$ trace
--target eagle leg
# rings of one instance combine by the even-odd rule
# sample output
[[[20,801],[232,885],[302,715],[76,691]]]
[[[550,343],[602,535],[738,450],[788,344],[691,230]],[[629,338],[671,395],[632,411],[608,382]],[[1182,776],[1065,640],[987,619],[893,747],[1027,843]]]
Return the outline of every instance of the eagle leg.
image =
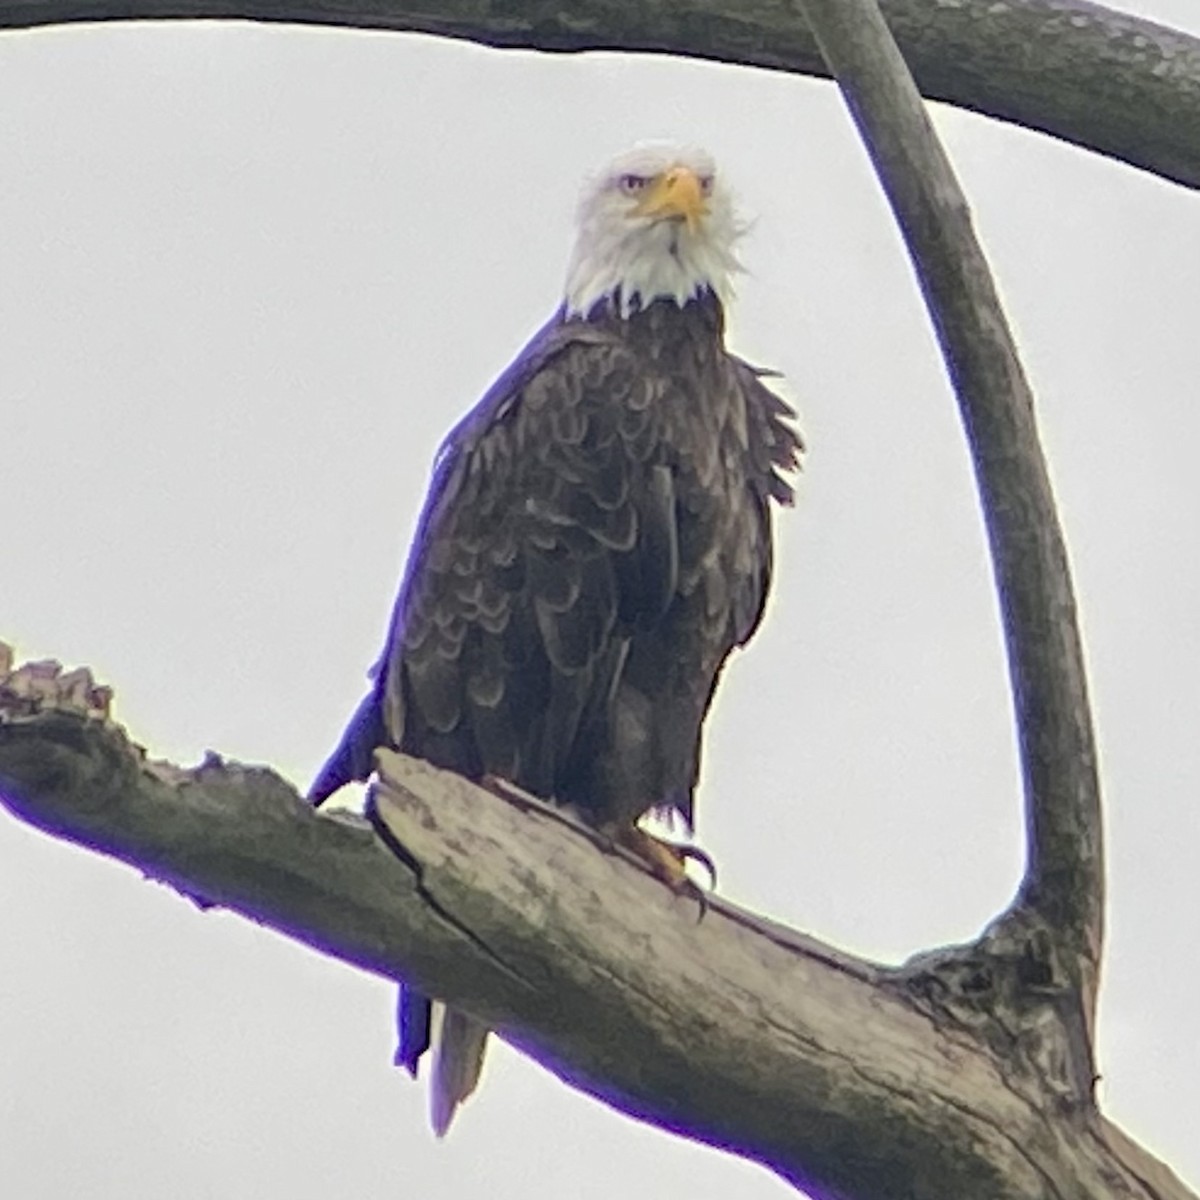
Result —
[[[698,862],[709,878],[708,890],[715,890],[717,874],[714,861],[704,850],[692,845],[681,845],[659,839],[636,825],[606,823],[598,826],[578,822],[573,807],[549,804],[500,776],[488,773],[480,779],[480,785],[498,797],[527,811],[537,811],[553,816],[564,824],[590,837],[609,852],[622,850],[632,855],[657,878],[678,894],[689,894],[698,901],[701,918],[708,909],[707,893],[688,876],[686,866],[689,861]]]
[[[685,862],[690,860],[699,864],[708,876],[708,891],[716,891],[717,875],[715,863],[711,856],[705,851],[694,845],[684,845],[676,848]]]
[[[697,900],[701,919],[707,911],[709,904],[707,893],[686,873],[687,861],[696,861],[703,867],[710,879],[710,886],[715,887],[716,869],[713,860],[707,853],[695,846],[674,844],[657,838],[635,825],[619,826],[611,831],[616,844],[632,852],[659,879],[676,893],[689,895]]]

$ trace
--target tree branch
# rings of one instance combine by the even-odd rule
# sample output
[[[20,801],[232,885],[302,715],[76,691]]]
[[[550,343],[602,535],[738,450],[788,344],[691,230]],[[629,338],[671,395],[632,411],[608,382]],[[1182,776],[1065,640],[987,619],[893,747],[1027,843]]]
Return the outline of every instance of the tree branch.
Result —
[[[924,95],[1075,143],[1190,187],[1200,187],[1200,52],[1200,39],[1082,0],[953,0],[886,0],[882,7]],[[183,18],[222,18],[389,29],[465,39],[493,47],[568,51],[609,50],[676,54],[812,75],[827,74],[811,31],[792,7],[769,0],[683,0],[670,4],[647,4],[634,0],[518,0],[487,4],[475,0],[29,0],[0,0],[0,29],[86,21]]]
[[[382,754],[374,802],[398,855],[360,817],[317,815],[272,771],[209,760],[191,772],[149,762],[106,717],[107,697],[83,671],[62,676],[48,663],[0,679],[0,793],[11,812],[48,832],[119,858],[209,903],[218,903],[374,973],[406,979],[479,1015],[570,1083],[638,1117],[764,1163],[789,1181],[829,1198],[1124,1197],[1182,1200],[1190,1194],[1168,1170],[1093,1112],[1067,1112],[1023,1056],[996,1050],[1013,1044],[1027,1015],[1008,1006],[1000,989],[973,1029],[944,1015],[918,968],[894,971],[855,958],[715,900],[699,923],[696,907],[536,802],[515,804],[413,760]],[[973,948],[999,976],[1007,969],[984,942]],[[1027,1013],[1038,1011],[1036,988],[1025,998]]]
[[[1027,866],[1019,903],[1005,919],[1016,924],[1018,941],[1038,940],[1045,983],[1077,1017],[1063,1050],[1072,1064],[1066,1084],[1076,1104],[1091,1105],[1095,1074],[1092,1045],[1104,919],[1103,817],[1084,662],[1066,549],[1037,432],[1032,395],[982,251],[973,232],[968,205],[875,0],[802,0],[873,160],[908,245],[957,395],[981,495],[1003,618],[1025,785]],[[998,927],[994,936],[1003,941],[1014,931]]]

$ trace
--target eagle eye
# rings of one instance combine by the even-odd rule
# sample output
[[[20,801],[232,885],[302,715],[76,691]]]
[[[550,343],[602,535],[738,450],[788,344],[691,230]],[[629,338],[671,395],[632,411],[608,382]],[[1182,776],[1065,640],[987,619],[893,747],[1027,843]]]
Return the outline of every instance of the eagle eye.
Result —
[[[627,173],[620,176],[618,180],[618,185],[623,194],[629,196],[638,195],[651,181],[645,176],[632,173]]]
[[[701,194],[705,197],[710,196],[713,190],[714,183],[714,179],[712,175],[706,174],[699,176],[699,182]]]

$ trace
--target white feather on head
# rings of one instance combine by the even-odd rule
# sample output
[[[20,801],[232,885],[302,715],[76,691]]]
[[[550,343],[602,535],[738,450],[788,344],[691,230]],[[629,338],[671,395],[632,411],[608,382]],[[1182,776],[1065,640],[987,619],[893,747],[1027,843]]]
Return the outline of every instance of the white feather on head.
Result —
[[[733,246],[745,229],[735,214],[732,195],[717,173],[712,158],[699,147],[663,142],[646,142],[618,156],[585,183],[578,208],[576,240],[567,274],[565,301],[567,316],[586,316],[599,302],[619,296],[619,313],[623,318],[659,299],[669,299],[682,306],[708,288],[724,303],[733,297],[733,276],[742,270]],[[643,189],[679,166],[698,178],[704,190],[704,214],[694,223],[675,216],[648,215],[640,211]]]

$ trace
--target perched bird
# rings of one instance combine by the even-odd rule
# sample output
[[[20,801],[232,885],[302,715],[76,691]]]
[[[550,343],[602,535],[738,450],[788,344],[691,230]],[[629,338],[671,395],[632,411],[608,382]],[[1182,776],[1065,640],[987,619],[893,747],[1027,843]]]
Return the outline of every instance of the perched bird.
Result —
[[[617,157],[586,184],[580,203],[577,235],[561,307],[447,438],[439,455],[371,691],[309,793],[317,804],[346,782],[370,775],[373,749],[386,745],[478,781],[493,777],[565,806],[645,856],[667,881],[678,883],[684,873],[678,853],[638,830],[637,821],[650,808],[674,808],[690,823],[701,750],[701,730],[720,670],[733,647],[746,643],[760,622],[771,573],[770,501],[792,502],[788,477],[802,449],[790,408],[763,384],[763,375],[724,347],[723,310],[739,267],[733,248],[740,231],[731,196],[707,154],[695,148],[647,143]],[[478,1021],[402,987],[398,1060],[412,1072],[433,1043],[432,1122],[439,1136],[477,1082],[488,1032]]]

